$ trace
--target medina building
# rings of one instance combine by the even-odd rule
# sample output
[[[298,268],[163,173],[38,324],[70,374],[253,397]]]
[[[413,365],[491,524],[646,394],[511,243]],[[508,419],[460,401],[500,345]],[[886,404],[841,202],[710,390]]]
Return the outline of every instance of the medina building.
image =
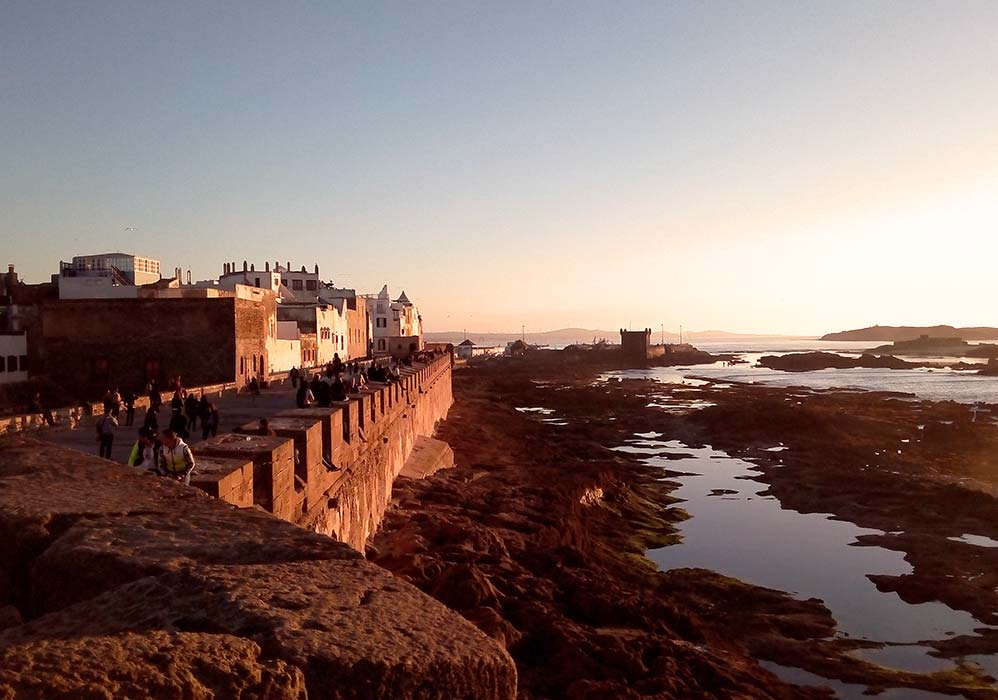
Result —
[[[368,313],[372,326],[372,341],[371,354],[376,356],[381,355],[406,356],[422,348],[422,335],[421,318],[415,305],[411,302],[403,291],[397,299],[391,301],[387,285],[376,295],[364,295]]]
[[[74,256],[71,262],[61,262],[57,279],[59,299],[137,298],[139,287],[160,282],[160,262],[154,259],[135,255],[117,252],[91,255]]]

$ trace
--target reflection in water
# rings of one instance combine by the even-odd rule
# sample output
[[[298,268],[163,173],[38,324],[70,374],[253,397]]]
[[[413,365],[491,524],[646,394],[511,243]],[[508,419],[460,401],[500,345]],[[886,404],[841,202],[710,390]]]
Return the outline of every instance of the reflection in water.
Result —
[[[683,542],[646,553],[663,569],[693,567],[709,569],[761,586],[787,591],[799,598],[820,598],[831,611],[842,635],[873,641],[907,645],[856,653],[876,664],[926,673],[954,667],[954,662],[929,656],[930,648],[914,642],[937,640],[956,635],[973,635],[975,630],[987,627],[968,614],[937,602],[909,605],[892,592],[880,592],[868,578],[869,574],[903,575],[912,572],[902,553],[857,542],[859,535],[882,533],[820,514],[804,514],[784,509],[776,498],[766,494],[767,485],[756,480],[761,474],[752,464],[709,447],[691,448],[678,441],[657,440],[658,435],[646,433],[615,450],[644,456],[646,464],[665,467],[681,474],[669,478],[681,484],[674,492],[691,518],[677,525]],[[819,685],[834,686],[841,697],[860,697],[864,688],[820,679]],[[906,691],[902,694],[877,697],[931,698],[941,696]]]
[[[952,700],[953,696],[921,690],[906,688],[898,688],[888,689],[874,696],[868,695],[866,686],[828,679],[798,668],[784,666],[768,661],[759,661],[762,666],[786,682],[798,685],[821,687],[826,687],[832,690],[836,697],[842,700],[870,700],[871,696],[877,700]]]
[[[670,469],[691,474],[677,479],[681,486],[673,494],[686,502],[682,507],[694,517],[678,525],[684,542],[647,553],[661,568],[700,567],[715,570],[755,584],[788,591],[801,598],[820,597],[832,611],[843,634],[876,641],[911,642],[938,638],[950,634],[970,634],[980,625],[969,613],[954,611],[940,603],[908,605],[894,593],[880,593],[866,574],[904,575],[912,571],[901,553],[873,546],[858,546],[857,536],[883,533],[829,518],[822,514],[803,514],[783,509],[777,499],[763,494],[767,486],[751,478],[760,475],[752,464],[708,448],[691,449],[673,440],[659,443],[659,451],[673,450],[694,456],[666,461]],[[648,454],[654,449],[646,441],[628,450]],[[735,493],[735,498],[709,498],[710,493],[722,490]],[[662,465],[661,458],[652,458],[649,463]]]
[[[998,541],[985,536],[972,534],[964,534],[959,537],[952,537],[946,538],[951,541],[960,542],[976,546],[991,548],[998,548]]]

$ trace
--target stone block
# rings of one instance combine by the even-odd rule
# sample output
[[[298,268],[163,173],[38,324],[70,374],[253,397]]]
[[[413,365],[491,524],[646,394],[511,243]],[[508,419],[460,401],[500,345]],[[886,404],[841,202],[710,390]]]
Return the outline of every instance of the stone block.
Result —
[[[322,437],[322,458],[336,465],[337,463],[334,457],[341,452],[345,440],[343,424],[343,412],[338,402],[329,408],[317,407],[286,410],[276,414],[275,419],[284,417],[313,419],[320,422]]]
[[[319,473],[325,471],[322,461],[323,437],[323,429],[321,420],[314,417],[281,414],[268,419],[269,428],[279,436],[292,439],[296,449],[295,473],[305,484],[314,481]],[[259,428],[259,422],[251,422],[240,427],[238,432],[253,435]]]
[[[210,438],[197,444],[195,448],[197,454],[251,460],[253,465],[254,502],[278,517],[293,521],[295,517],[294,508],[294,442],[290,439],[276,436],[259,436],[236,434],[227,434]]]
[[[191,485],[199,488],[214,497],[239,507],[249,507],[253,505],[253,464],[251,460],[214,457],[205,455],[197,459],[197,467],[191,478]]]
[[[52,648],[68,639],[101,638],[141,630],[145,636],[160,631],[185,633],[211,631],[214,635],[250,638],[262,649],[262,657],[302,669],[309,698],[423,700],[513,700],[516,696],[516,669],[507,651],[460,616],[403,581],[364,560],[326,560],[246,566],[198,566],[134,581],[97,597],[0,633],[0,650],[50,643]]]
[[[266,659],[255,642],[233,636],[203,633],[154,631],[142,634],[130,633],[102,636],[87,635],[68,639],[41,639],[7,647],[0,654],[0,697],[21,700],[55,698],[188,698],[192,700],[208,700],[212,698],[239,698],[243,700],[305,700],[307,693],[302,670],[281,660]]]

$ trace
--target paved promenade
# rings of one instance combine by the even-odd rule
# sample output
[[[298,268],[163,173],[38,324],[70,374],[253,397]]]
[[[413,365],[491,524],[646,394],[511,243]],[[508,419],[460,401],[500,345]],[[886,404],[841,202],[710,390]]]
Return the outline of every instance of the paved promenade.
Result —
[[[219,434],[229,432],[248,422],[271,416],[281,411],[295,408],[295,390],[286,382],[261,391],[260,396],[254,397],[247,392],[241,393],[229,392],[209,399],[215,404],[219,412]],[[94,424],[95,418],[87,416],[74,431],[63,425],[41,429],[28,433],[33,437],[94,455],[98,454],[98,444]],[[125,463],[142,424],[145,413],[145,408],[136,410],[133,427],[124,426],[125,412],[123,408],[118,419],[123,423],[119,428],[112,449],[113,462]],[[160,430],[169,424],[171,412],[168,401],[160,408],[159,415]],[[189,441],[197,457],[196,444],[201,441],[200,421],[197,428],[193,431]]]

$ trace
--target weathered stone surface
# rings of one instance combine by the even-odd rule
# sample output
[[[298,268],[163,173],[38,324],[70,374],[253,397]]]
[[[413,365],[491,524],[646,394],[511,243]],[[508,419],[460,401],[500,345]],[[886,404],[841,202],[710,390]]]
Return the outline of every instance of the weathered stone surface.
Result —
[[[260,564],[289,561],[335,559],[359,559],[361,555],[351,548],[328,537],[304,530],[257,509],[238,509],[215,501],[198,501],[175,510],[81,519],[66,530],[34,562],[31,572],[33,609],[40,612],[55,610],[145,576],[163,573],[195,564]]]
[[[344,544],[285,522],[259,509],[239,509],[209,497],[199,490],[73,451],[20,437],[0,443],[0,700],[8,698],[299,698],[302,676],[312,698],[506,699],[516,697],[516,668],[504,650],[461,617],[363,558]],[[151,651],[164,645],[172,650],[164,656]]]
[[[141,579],[94,598],[0,633],[0,649],[52,639],[112,635],[128,631],[193,631],[252,638],[269,658],[279,658],[304,670],[310,698],[405,698],[478,699],[515,697],[516,671],[508,654],[465,620],[404,582],[363,560],[286,562],[274,565],[197,567]]]
[[[146,698],[160,700],[210,700],[218,698],[239,698],[243,700],[304,700],[307,696],[301,670],[280,660],[262,660],[259,645],[248,640],[213,634],[155,632],[141,635],[128,633],[111,636],[85,636],[69,639],[46,639],[7,647],[0,654],[0,697],[4,700],[91,700],[140,700]]]

